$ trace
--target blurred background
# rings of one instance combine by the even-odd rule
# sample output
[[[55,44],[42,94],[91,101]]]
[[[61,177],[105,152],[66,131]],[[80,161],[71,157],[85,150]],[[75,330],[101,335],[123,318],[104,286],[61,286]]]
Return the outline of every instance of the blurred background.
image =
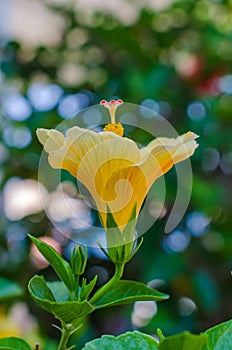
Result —
[[[232,55],[232,1],[129,0],[16,0],[6,1],[0,0],[1,87],[0,142],[0,205],[2,214],[0,218],[0,266],[1,276],[16,281],[26,290],[28,280],[35,273],[44,274],[49,281],[57,278],[27,239],[28,232],[47,241],[67,258],[72,244],[48,220],[40,201],[39,190],[47,196],[47,207],[51,216],[56,217],[68,230],[77,229],[83,233],[86,225],[66,216],[57,193],[48,194],[43,184],[37,184],[37,172],[42,148],[35,136],[36,127],[54,128],[58,123],[86,107],[96,104],[102,99],[121,98],[125,101],[148,107],[161,114],[181,133],[191,130],[200,135],[199,147],[191,159],[193,168],[193,188],[191,201],[185,216],[173,233],[163,234],[166,220],[175,199],[176,189],[175,170],[166,175],[167,198],[159,219],[146,235],[142,248],[126,269],[125,278],[141,281],[171,295],[170,300],[156,304],[149,302],[99,311],[86,319],[76,344],[80,345],[104,333],[118,334],[128,330],[137,329],[152,335],[159,326],[166,335],[188,330],[198,333],[213,325],[231,318],[231,264],[232,242],[231,230],[232,222]],[[30,299],[27,292],[24,297],[0,304],[0,336],[11,335],[25,336],[32,342],[39,339],[50,350],[54,349],[59,332],[50,325],[56,322],[52,317],[41,310]],[[99,284],[103,283],[113,274],[113,267],[97,250],[91,249],[86,275],[87,279],[99,273]],[[68,176],[61,185],[73,209],[90,224],[94,218],[82,201],[77,196],[75,184]],[[154,201],[150,215],[156,215],[159,205],[154,192]]]

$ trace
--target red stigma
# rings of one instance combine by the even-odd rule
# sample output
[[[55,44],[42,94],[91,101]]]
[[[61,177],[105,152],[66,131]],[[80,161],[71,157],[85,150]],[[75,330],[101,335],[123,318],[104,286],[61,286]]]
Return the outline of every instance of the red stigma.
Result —
[[[108,106],[112,105],[110,106],[119,105],[123,104],[123,100],[121,99],[117,100],[110,100],[108,103],[106,100],[102,100],[100,101],[100,105],[104,105],[106,108],[107,106],[110,107]]]

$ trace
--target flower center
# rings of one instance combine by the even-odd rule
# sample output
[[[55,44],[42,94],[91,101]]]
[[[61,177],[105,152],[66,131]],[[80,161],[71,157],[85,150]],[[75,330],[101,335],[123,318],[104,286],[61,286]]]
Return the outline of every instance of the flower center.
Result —
[[[123,126],[121,125],[123,124],[117,123],[111,123],[107,124],[104,128],[103,131],[108,132],[113,132],[118,135],[121,136],[123,136],[124,130]]]
[[[119,100],[112,100],[109,102],[105,101],[107,100],[103,100],[99,103],[109,110],[110,115],[111,119],[111,123],[107,124],[104,128],[103,131],[109,132],[113,132],[118,135],[123,137],[124,129],[121,123],[115,123],[115,116],[116,110],[119,106],[123,104],[123,102],[120,98]]]

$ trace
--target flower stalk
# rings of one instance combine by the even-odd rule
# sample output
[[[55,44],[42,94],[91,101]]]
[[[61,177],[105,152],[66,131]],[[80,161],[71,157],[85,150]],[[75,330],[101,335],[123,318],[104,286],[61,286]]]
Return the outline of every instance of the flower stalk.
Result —
[[[112,278],[103,286],[98,290],[90,300],[90,303],[93,304],[103,295],[112,287],[114,283],[120,280],[122,276],[124,271],[125,263],[117,263],[119,264],[115,264],[115,272]]]

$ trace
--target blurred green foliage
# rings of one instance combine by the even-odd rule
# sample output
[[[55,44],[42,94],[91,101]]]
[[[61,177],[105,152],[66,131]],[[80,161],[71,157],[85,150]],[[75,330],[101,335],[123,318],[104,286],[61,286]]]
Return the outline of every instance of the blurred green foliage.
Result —
[[[168,196],[164,216],[146,233],[143,246],[126,270],[127,278],[153,283],[154,287],[171,295],[171,300],[159,304],[157,314],[148,322],[131,307],[127,307],[100,311],[87,320],[81,338],[83,342],[105,333],[119,334],[124,331],[137,328],[152,335],[159,326],[167,335],[185,330],[200,331],[231,318],[231,264],[232,242],[231,234],[232,216],[231,178],[232,174],[232,125],[231,121],[232,99],[231,39],[232,35],[232,1],[185,1],[172,0],[168,1],[148,0],[143,2],[124,0],[117,3],[109,0],[105,4],[101,1],[65,1],[49,0],[40,2],[20,1],[12,7],[6,8],[6,33],[1,36],[2,57],[1,68],[2,86],[0,130],[0,161],[1,203],[3,214],[0,219],[0,234],[1,274],[25,286],[30,276],[37,270],[29,258],[29,243],[26,237],[27,231],[36,236],[54,236],[54,229],[43,211],[38,210],[20,219],[6,212],[6,185],[12,177],[36,180],[41,148],[35,136],[36,127],[54,128],[69,113],[78,112],[78,107],[72,107],[73,100],[67,100],[65,106],[63,98],[80,93],[87,97],[87,102],[82,107],[98,103],[102,98],[107,99],[119,97],[125,101],[152,107],[167,119],[179,133],[191,130],[200,135],[198,150],[192,158],[194,181],[191,201],[187,212],[178,228],[188,239],[183,249],[172,244],[172,240],[165,238],[163,233],[166,219],[175,199],[176,183],[174,171],[167,175]],[[93,251],[88,266],[90,279],[92,273],[99,273],[103,284],[105,276],[112,273],[112,266]],[[56,337],[56,331],[49,326],[50,320],[29,301],[32,314],[36,314],[44,334]],[[50,95],[31,88],[41,82],[45,87],[56,84]],[[63,253],[67,255],[66,241],[59,240]],[[48,267],[43,273],[53,279],[52,271]]]

